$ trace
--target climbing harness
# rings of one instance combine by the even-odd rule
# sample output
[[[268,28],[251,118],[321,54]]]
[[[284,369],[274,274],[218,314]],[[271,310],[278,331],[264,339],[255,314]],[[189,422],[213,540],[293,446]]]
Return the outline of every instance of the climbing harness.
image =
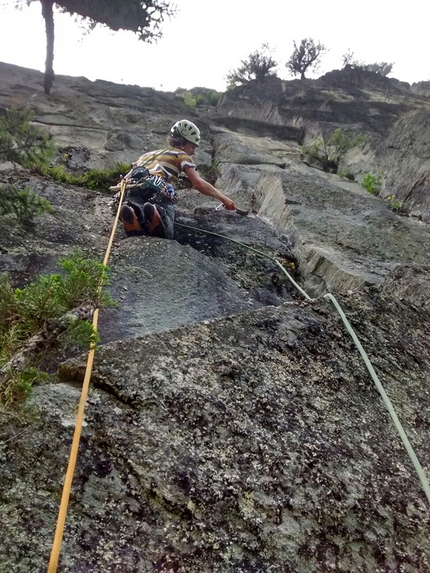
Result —
[[[146,166],[157,157],[169,149],[167,148],[153,153],[144,160],[142,164],[133,168],[128,179],[127,178],[124,198],[132,200],[134,199],[146,202],[166,202],[174,204],[178,202],[179,198],[173,186],[167,182],[160,176],[151,174]],[[109,190],[114,191],[120,189],[122,181],[117,185],[111,186]],[[116,211],[118,196],[114,196],[113,205]]]

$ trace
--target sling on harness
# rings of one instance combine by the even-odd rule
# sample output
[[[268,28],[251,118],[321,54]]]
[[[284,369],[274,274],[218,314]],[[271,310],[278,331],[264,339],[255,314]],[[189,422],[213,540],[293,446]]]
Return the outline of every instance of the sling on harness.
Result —
[[[125,199],[138,200],[139,203],[144,202],[149,202],[153,203],[160,202],[177,203],[179,198],[174,189],[173,185],[169,184],[162,178],[156,175],[152,175],[145,165],[147,165],[157,157],[167,150],[163,149],[150,155],[145,159],[145,163],[133,169],[128,180],[125,192]],[[114,198],[113,207],[117,206],[117,200],[120,198],[118,193]],[[109,188],[112,190],[116,190],[120,188],[120,184]]]
[[[136,167],[131,173],[129,181],[127,185],[125,195],[127,199],[138,198],[146,202],[166,201],[175,204],[179,199],[179,198],[175,191],[173,186],[157,175],[151,175],[147,168],[143,167]]]

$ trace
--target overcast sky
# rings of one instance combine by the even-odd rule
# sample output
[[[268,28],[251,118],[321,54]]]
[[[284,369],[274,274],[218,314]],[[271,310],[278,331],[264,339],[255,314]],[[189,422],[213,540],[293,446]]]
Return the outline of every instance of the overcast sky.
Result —
[[[343,0],[313,0],[289,2],[285,0],[267,0],[257,3],[246,0],[177,0],[177,17],[166,21],[163,30],[164,38],[154,45],[143,44],[130,32],[113,32],[100,28],[86,35],[70,15],[56,13],[54,69],[57,74],[86,77],[91,80],[100,79],[173,91],[178,87],[189,88],[199,86],[224,91],[226,86],[225,76],[265,42],[274,50],[273,58],[279,62],[278,76],[290,80],[285,64],[293,50],[293,40],[299,43],[302,38],[309,37],[322,42],[329,50],[316,74],[307,74],[311,78],[341,67],[342,55],[351,49],[357,59],[366,63],[381,62],[394,62],[393,72],[389,76],[411,83],[430,79],[429,38],[430,3],[426,0],[410,0],[406,2],[394,2],[390,0],[362,0],[354,3]],[[0,61],[43,71],[45,58],[45,32],[40,3],[36,1],[18,11],[13,8],[17,0],[0,0]]]

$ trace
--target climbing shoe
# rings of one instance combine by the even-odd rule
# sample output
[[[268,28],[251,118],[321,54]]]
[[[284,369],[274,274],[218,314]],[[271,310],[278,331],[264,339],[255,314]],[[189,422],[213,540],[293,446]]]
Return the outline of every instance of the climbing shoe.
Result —
[[[136,214],[134,210],[127,204],[122,204],[119,217],[123,224],[124,229],[128,236],[131,234],[142,234],[143,230],[139,222]]]
[[[143,207],[143,213],[148,225],[149,229],[149,233],[152,235],[156,234],[157,228],[163,225],[162,224],[161,217],[157,209],[153,204],[149,203],[145,203]]]

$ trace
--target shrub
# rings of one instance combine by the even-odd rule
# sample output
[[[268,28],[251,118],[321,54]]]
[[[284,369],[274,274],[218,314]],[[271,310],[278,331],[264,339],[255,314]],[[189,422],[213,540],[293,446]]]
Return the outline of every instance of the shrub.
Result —
[[[103,307],[115,305],[109,294],[99,288],[101,283],[108,285],[108,269],[101,263],[85,257],[78,251],[59,262],[59,266],[66,272],[62,275],[58,274],[44,275],[22,288],[12,289],[6,274],[0,277],[0,367],[10,359],[19,347],[48,324],[63,317],[69,311],[83,305],[89,305],[93,307]],[[80,321],[74,321],[66,325],[66,330],[77,334],[77,343],[87,345],[96,338],[91,322],[85,327],[78,327],[72,323]]]
[[[101,263],[93,259],[84,257],[80,251],[76,251],[71,257],[64,259],[57,264],[66,271],[65,276],[61,277],[61,289],[59,294],[61,302],[65,309],[70,309],[83,304],[90,304],[94,306],[102,307],[111,306],[113,303],[111,296],[104,292],[99,292],[99,286],[102,282],[106,287],[109,283],[108,268]]]
[[[57,181],[73,185],[83,186],[93,190],[109,190],[109,187],[117,183],[121,176],[126,174],[130,169],[130,164],[117,163],[113,169],[91,170],[81,175],[73,175],[67,172],[63,166],[55,167],[49,167],[47,166],[39,170],[41,174],[50,176]]]
[[[402,201],[398,200],[394,194],[388,196],[384,199],[388,208],[395,212],[400,213],[405,213],[405,210],[404,205]]]
[[[21,404],[31,395],[34,385],[42,383],[49,379],[49,375],[33,367],[30,367],[21,372],[14,372],[10,378],[5,382],[0,384],[0,412],[3,413]]]
[[[214,185],[218,177],[218,169],[215,161],[213,159],[210,165],[202,164],[198,166],[198,170],[201,176],[210,183]]]
[[[28,187],[20,189],[12,185],[0,188],[0,214],[5,215],[14,214],[20,222],[26,223],[36,216],[46,212],[52,212],[52,208],[49,202],[35,193]]]
[[[362,188],[363,187],[370,193],[374,195],[379,195],[381,188],[382,183],[380,174],[376,176],[369,173],[363,177],[361,184]]]
[[[328,137],[326,136],[308,146],[302,147],[302,158],[313,163],[319,163],[325,171],[337,173],[340,161],[348,150],[356,146],[363,145],[368,139],[368,135],[347,129],[338,128]]]
[[[0,160],[10,161],[20,164],[25,167],[30,168],[46,166],[48,162],[53,156],[55,151],[48,132],[31,123],[35,113],[29,108],[21,109],[8,109],[4,116],[0,117]]]
[[[182,99],[185,105],[193,109],[198,105],[203,105],[216,106],[222,94],[213,89],[203,88],[192,88],[191,90],[187,90],[180,88],[174,91],[175,97]]]
[[[221,93],[214,90],[208,90],[204,89],[206,90],[202,92],[195,92],[192,89],[191,92],[195,99],[197,105],[203,105],[216,106],[221,96]]]
[[[355,132],[353,130],[337,128],[331,135],[326,144],[327,153],[329,160],[333,160],[338,163],[343,157],[346,152],[350,149],[357,146],[362,145],[367,142],[369,138],[366,134]]]
[[[347,53],[342,56],[342,69],[344,69],[348,66],[349,68],[354,69],[376,73],[383,76],[387,76],[390,72],[391,74],[394,64],[395,63],[383,62],[378,62],[367,64],[361,61],[354,59],[354,53],[350,49]]]
[[[108,284],[107,268],[101,263],[84,257],[82,253],[76,252],[58,263],[65,273],[42,276],[35,281],[21,289],[13,289],[6,275],[0,276],[0,368],[6,365],[25,343],[37,334],[44,333],[37,344],[63,351],[68,348],[81,348],[98,343],[98,334],[94,329],[91,321],[77,318],[66,313],[81,305],[102,306],[111,306],[115,304],[109,295],[100,289],[100,283]],[[48,375],[31,364],[22,370],[9,370],[7,377],[0,378],[0,411],[4,412],[9,409],[18,407],[30,393],[33,385],[46,379]],[[56,335],[54,339],[49,337],[49,324],[62,326],[54,331]],[[38,347],[39,354],[43,353],[44,347]],[[38,360],[36,353],[32,361]]]
[[[260,83],[264,81],[266,77],[276,76],[275,68],[278,66],[277,62],[272,58],[270,49],[268,44],[263,44],[260,49],[248,55],[248,59],[241,61],[241,65],[235,70],[230,71],[227,75],[226,78],[228,84],[227,89],[231,89],[235,87],[246,83],[252,80],[256,80]]]
[[[192,109],[196,107],[197,103],[197,99],[188,91],[184,90],[179,92],[175,92],[175,96],[181,98],[186,106]]]

